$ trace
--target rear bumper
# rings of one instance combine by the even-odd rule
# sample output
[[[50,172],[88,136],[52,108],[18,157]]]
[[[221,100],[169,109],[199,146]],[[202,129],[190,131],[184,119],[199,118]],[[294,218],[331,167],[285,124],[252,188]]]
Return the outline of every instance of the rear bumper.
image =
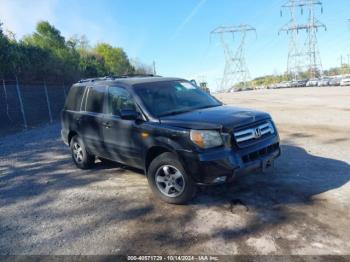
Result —
[[[203,153],[183,152],[181,157],[187,171],[197,185],[213,185],[232,181],[236,176],[260,169],[264,169],[270,165],[272,165],[274,160],[280,156],[281,152],[278,135],[265,140],[253,146],[238,150],[230,148],[223,148]]]
[[[61,129],[61,138],[64,143],[68,146],[69,146],[68,139],[68,132],[63,129]]]

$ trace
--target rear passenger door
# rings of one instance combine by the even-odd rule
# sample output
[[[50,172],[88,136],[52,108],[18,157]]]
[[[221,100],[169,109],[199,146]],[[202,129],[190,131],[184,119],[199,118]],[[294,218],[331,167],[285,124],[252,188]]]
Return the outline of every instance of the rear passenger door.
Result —
[[[103,86],[92,86],[94,87],[89,87],[85,94],[85,99],[82,108],[82,113],[79,122],[80,127],[79,129],[85,144],[89,152],[95,155],[103,157],[106,151],[103,135],[105,106],[104,103],[106,95],[107,88]]]
[[[136,167],[142,167],[143,164],[141,156],[140,135],[139,125],[133,120],[129,120],[121,119],[120,114],[121,110],[135,109],[135,104],[129,91],[121,87],[112,87],[114,86],[108,88],[107,103],[107,113],[105,120],[106,125],[104,129],[104,141],[108,150],[109,158],[116,161]]]

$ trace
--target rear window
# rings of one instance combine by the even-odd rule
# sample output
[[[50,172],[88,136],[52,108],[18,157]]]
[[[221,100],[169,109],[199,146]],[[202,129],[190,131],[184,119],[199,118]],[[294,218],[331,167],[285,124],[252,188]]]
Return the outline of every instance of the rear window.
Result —
[[[87,98],[85,110],[89,112],[99,113],[103,113],[105,93],[106,91],[106,87],[90,87],[87,94]]]
[[[80,111],[80,107],[82,98],[84,93],[85,87],[83,86],[72,86],[70,89],[68,96],[66,100],[65,109],[68,110],[76,111]]]

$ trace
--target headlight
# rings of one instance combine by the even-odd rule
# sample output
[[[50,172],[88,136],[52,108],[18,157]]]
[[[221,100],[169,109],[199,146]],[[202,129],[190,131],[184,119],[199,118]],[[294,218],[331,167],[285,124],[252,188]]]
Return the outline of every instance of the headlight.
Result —
[[[274,124],[272,120],[269,120],[268,122],[271,134],[274,134],[275,132]]]
[[[218,131],[198,130],[191,130],[190,134],[190,138],[192,142],[196,144],[199,147],[204,149],[216,147],[223,145],[223,141],[221,136],[219,132]]]

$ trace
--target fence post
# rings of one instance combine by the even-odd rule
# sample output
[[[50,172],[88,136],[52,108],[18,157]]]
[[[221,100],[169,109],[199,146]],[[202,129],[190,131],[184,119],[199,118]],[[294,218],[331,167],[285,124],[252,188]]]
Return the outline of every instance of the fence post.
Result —
[[[49,99],[48,92],[47,88],[46,81],[44,81],[44,86],[47,103],[48,109],[48,111],[51,124],[53,121],[51,111],[50,101]]]
[[[18,97],[20,104],[21,111],[23,119],[24,124],[24,128],[26,129],[28,128],[27,124],[27,120],[26,118],[24,109],[23,104],[21,93],[19,85],[17,75],[16,77],[16,88]]]
[[[3,78],[3,86],[5,99],[6,105],[6,113],[8,118],[12,123],[12,120],[9,113],[9,108],[8,99],[6,87],[5,81]]]
[[[64,96],[66,99],[67,96],[64,83],[63,81],[62,87],[63,87]]]

